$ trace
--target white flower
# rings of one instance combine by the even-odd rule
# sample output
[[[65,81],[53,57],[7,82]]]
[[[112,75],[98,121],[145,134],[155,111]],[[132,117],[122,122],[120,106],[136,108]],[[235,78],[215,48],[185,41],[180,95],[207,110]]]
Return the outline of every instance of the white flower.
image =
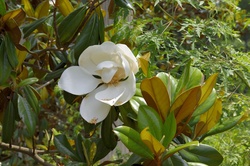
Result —
[[[126,102],[134,95],[136,87],[136,83],[135,74],[138,70],[138,64],[135,57],[131,51],[126,45],[122,44],[115,44],[111,42],[104,42],[103,44],[91,46],[84,50],[80,56],[78,62],[80,66],[73,66],[66,69],[62,74],[58,84],[60,88],[68,92],[76,95],[80,95],[87,94],[82,101],[80,107],[80,111],[81,115],[87,122],[92,123],[97,123],[105,119],[109,112],[111,106],[118,106],[123,104]]]

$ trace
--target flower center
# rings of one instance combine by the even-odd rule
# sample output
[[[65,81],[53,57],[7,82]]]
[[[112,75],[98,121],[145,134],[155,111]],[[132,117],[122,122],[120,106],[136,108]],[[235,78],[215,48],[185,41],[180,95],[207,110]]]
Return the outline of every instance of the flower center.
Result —
[[[118,83],[125,78],[125,74],[123,69],[122,68],[118,68],[118,69],[114,75],[111,80],[108,84],[113,84],[114,85]]]

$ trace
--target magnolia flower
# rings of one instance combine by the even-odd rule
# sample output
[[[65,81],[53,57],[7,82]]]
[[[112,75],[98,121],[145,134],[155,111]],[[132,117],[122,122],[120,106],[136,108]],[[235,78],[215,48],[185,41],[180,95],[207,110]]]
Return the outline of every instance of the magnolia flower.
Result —
[[[104,42],[103,44],[91,46],[84,50],[80,56],[78,62],[80,66],[72,66],[66,69],[62,74],[58,84],[60,88],[72,94],[77,95],[82,95],[87,94],[83,99],[80,106],[80,111],[81,115],[87,122],[92,123],[97,123],[105,119],[107,116],[112,105],[113,106],[118,106],[123,104],[126,102],[134,95],[136,87],[136,83],[135,74],[138,70],[138,65],[135,57],[131,51],[126,45],[122,44],[115,44],[111,42]]]

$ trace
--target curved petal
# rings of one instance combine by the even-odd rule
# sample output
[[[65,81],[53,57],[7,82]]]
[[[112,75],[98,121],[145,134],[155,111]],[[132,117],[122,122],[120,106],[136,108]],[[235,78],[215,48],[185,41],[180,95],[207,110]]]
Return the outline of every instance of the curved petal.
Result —
[[[125,89],[124,87],[117,86],[110,84],[112,85],[108,85],[108,87],[104,90],[99,92],[95,95],[96,99],[102,102],[111,105],[109,106],[113,106],[119,99],[123,94]],[[119,83],[118,84],[119,86]]]
[[[101,62],[101,63],[97,65],[97,68],[100,70],[96,71],[101,77],[103,82],[105,83],[109,83],[111,81],[118,69],[117,66],[117,64],[111,61],[105,61]]]
[[[134,74],[131,72],[126,80],[119,82],[119,88],[124,89],[125,89],[125,90],[122,95],[116,102],[114,105],[117,106],[121,105],[125,103],[132,98],[135,93],[136,89],[136,80]]]
[[[90,93],[83,99],[81,104],[80,107],[80,113],[81,115],[87,122],[96,124],[97,123],[104,120],[107,116],[110,110],[111,106],[100,101],[96,100],[95,96],[96,94],[97,93],[102,90],[105,89],[105,86],[101,86],[99,87]]]
[[[81,95],[86,94],[90,92],[96,88],[101,82],[101,80],[99,79],[94,78],[94,77],[86,72],[81,68],[77,66],[74,66],[67,68],[62,74],[60,79],[58,83],[59,87],[64,90],[75,95]]]
[[[116,61],[117,57],[116,54],[119,49],[118,48],[114,43],[110,42],[105,42],[100,45],[95,45],[91,46],[84,50],[80,56],[78,61],[79,65],[80,66],[84,68],[88,71],[93,74],[96,74],[97,69],[97,65],[102,62],[105,61],[109,60],[110,61]]]
[[[122,44],[117,44],[117,45],[120,49],[123,55],[128,61],[130,65],[130,67],[133,72],[133,73],[137,73],[139,69],[137,60],[132,52],[126,45]]]

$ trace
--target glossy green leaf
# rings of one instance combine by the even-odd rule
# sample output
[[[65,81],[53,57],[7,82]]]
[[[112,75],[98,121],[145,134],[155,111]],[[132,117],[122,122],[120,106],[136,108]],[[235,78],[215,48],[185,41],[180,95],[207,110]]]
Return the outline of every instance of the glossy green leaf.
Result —
[[[119,109],[122,121],[123,121],[124,125],[134,128],[135,128],[137,124],[136,124],[135,120],[136,122],[137,117],[137,113],[134,112],[130,104],[131,103],[126,103],[124,104],[120,106],[119,105]]]
[[[36,29],[42,24],[44,23],[47,18],[48,17],[45,17],[38,19],[29,24],[25,25],[26,26],[23,26],[22,30],[24,35],[23,38],[26,38],[27,37]]]
[[[9,77],[11,73],[11,67],[8,60],[7,54],[5,50],[5,46],[3,41],[0,46],[0,71],[4,71],[5,72],[0,72],[0,85],[1,85],[6,82],[6,81]]]
[[[157,111],[163,121],[166,117],[169,113],[170,105],[170,101],[168,93],[166,88],[162,81],[158,77],[154,77],[149,79],[144,79],[141,84],[141,90],[144,98],[149,106],[153,108]]]
[[[138,114],[139,108],[141,105],[147,105],[143,97],[135,96],[133,96],[129,101],[131,105],[131,109],[132,108],[134,112]]]
[[[174,137],[176,133],[176,129],[177,127],[175,117],[173,112],[171,113],[170,113],[168,117],[166,119],[163,125],[162,133],[164,138],[162,143],[165,147],[169,146],[170,143]]]
[[[162,165],[167,166],[188,166],[187,162],[181,158],[182,157],[177,154],[174,154],[166,160],[164,161]]]
[[[131,166],[142,162],[143,160],[144,159],[140,156],[134,153],[131,155],[130,155],[129,159],[124,163],[120,166]]]
[[[18,60],[17,58],[15,46],[11,39],[9,35],[6,35],[5,38],[5,42],[4,40],[6,52],[8,57],[8,60],[10,64],[13,67],[11,68],[15,68],[18,64]]]
[[[50,80],[59,78],[65,69],[63,68],[61,69],[59,69],[47,74],[45,77],[45,80],[49,81]]]
[[[34,9],[33,8],[29,0],[21,0],[21,2],[23,6],[25,13],[30,17],[35,17]]]
[[[10,143],[11,140],[13,136],[15,129],[15,114],[14,107],[12,101],[9,101],[6,110],[4,110],[4,115],[2,127],[2,141],[6,143]]]
[[[241,119],[244,115],[240,115],[235,117],[231,117],[228,119],[221,122],[223,123],[216,123],[218,124],[201,138],[203,139],[208,136],[220,133],[226,131],[230,129],[239,123]]]
[[[190,118],[198,105],[199,99],[200,101],[201,91],[201,87],[199,86],[197,87],[195,87],[184,92],[178,96],[171,107],[171,108],[170,112],[174,111],[176,120],[177,125],[178,124],[183,120],[187,118]]]
[[[17,87],[20,87],[33,84],[39,81],[38,78],[34,77],[30,77],[32,78],[28,78],[23,80],[19,83]]]
[[[76,41],[76,43],[73,48],[74,50],[75,58],[77,61],[80,55],[85,49],[91,45],[93,45],[98,44],[99,40],[99,31],[97,30],[99,26],[99,22],[98,15],[97,13],[94,13],[90,18],[86,24],[78,37]]]
[[[77,158],[80,158],[82,162],[85,162],[86,161],[84,151],[82,144],[84,143],[84,140],[81,134],[78,134],[75,140],[76,153],[79,157]]]
[[[110,149],[111,150],[112,150],[116,147],[117,143],[117,139],[116,136],[113,131],[112,125],[113,123],[116,119],[116,111],[112,108],[107,117],[103,120],[102,124],[101,133],[101,137],[106,147]]]
[[[183,157],[182,158],[189,162],[194,162],[203,163],[208,165],[217,166],[221,164],[223,160],[223,158],[221,154],[214,148],[210,146],[202,144],[199,144],[201,145],[195,147],[191,147],[184,149],[180,151],[179,150],[179,154]]]
[[[26,86],[23,87],[23,88],[25,96],[29,104],[32,108],[37,114],[40,112],[39,107],[38,99],[37,98],[31,87],[28,85]]]
[[[217,98],[216,90],[214,88],[213,90],[205,101],[206,102],[204,102],[198,106],[193,114],[193,116],[197,116],[202,114],[209,110],[209,107],[210,109],[216,100]]]
[[[140,130],[142,130],[148,127],[150,132],[156,139],[160,141],[162,138],[162,131],[163,125],[162,121],[160,117],[155,110],[150,107],[145,105],[144,107],[143,105],[139,107],[138,117],[137,122],[138,120],[138,126]]]
[[[189,143],[179,145],[176,147],[172,149],[171,149],[167,152],[165,158],[164,156],[164,160],[165,160],[169,157],[183,149],[190,147],[192,147],[199,146],[199,142],[197,141],[193,141],[191,142],[187,142]]]
[[[37,121],[37,117],[35,113],[30,107],[30,106],[27,101],[26,99],[19,95],[18,96],[18,109],[19,115],[26,126],[27,128],[27,130],[30,136],[33,136],[35,132],[36,128]]]
[[[191,67],[191,60],[186,66],[184,72],[182,74],[181,78],[179,79],[178,84],[176,88],[176,92],[175,96],[177,96],[183,92],[187,90],[196,86],[202,85],[201,84],[203,80],[203,76],[202,72],[198,69],[193,67]]]
[[[95,140],[95,142],[97,147],[95,156],[93,160],[94,163],[105,157],[111,150],[107,148],[104,144],[102,139],[99,139]]]
[[[80,28],[84,20],[86,12],[86,9],[84,5],[83,7],[81,7],[71,13],[66,17],[63,20],[60,24],[58,28],[59,41],[63,44],[67,44],[67,42],[70,42],[75,36],[75,34],[79,33]]]
[[[0,0],[0,16],[2,16],[6,13],[6,9],[5,0]]]
[[[58,151],[63,154],[70,156],[73,160],[80,161],[81,161],[81,158],[78,157],[76,153],[71,146],[66,136],[62,134],[58,134],[60,135],[56,135],[54,138],[54,143]]]
[[[135,10],[130,1],[128,0],[114,0],[116,5],[118,5],[120,7],[129,9],[134,11]]]
[[[140,134],[138,132],[131,128],[126,126],[121,126],[114,129],[114,131],[115,133],[126,147],[132,152],[140,156],[148,159],[152,159],[154,158],[153,154],[148,147],[144,144],[140,138]]]
[[[170,102],[173,103],[176,91],[177,84],[177,80],[169,74],[164,72],[161,72],[157,74],[157,77],[160,78],[166,87],[168,92],[168,94],[170,98]]]

